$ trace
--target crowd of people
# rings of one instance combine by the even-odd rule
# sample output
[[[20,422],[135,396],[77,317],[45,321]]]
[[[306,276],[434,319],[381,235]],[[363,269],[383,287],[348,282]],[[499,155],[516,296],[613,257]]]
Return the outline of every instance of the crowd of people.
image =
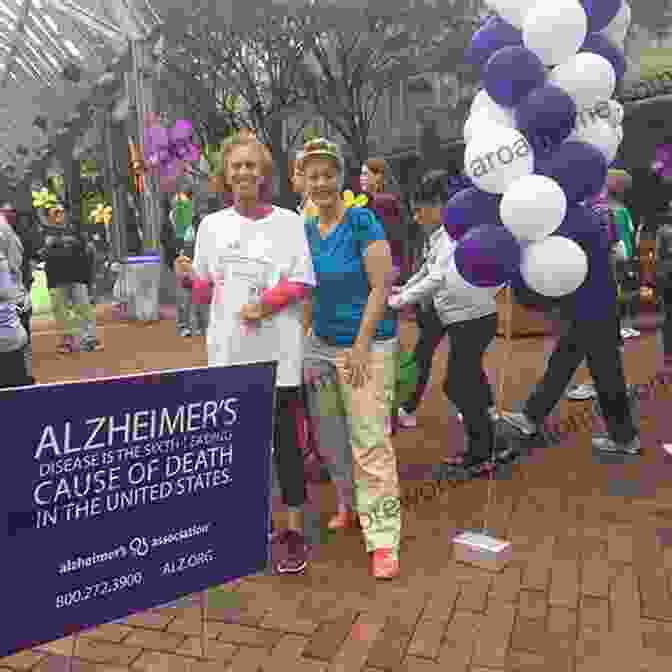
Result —
[[[374,577],[387,580],[400,574],[399,545],[402,525],[397,460],[392,439],[392,416],[400,355],[399,310],[415,305],[419,335],[414,354],[418,377],[415,392],[399,408],[398,427],[409,430],[417,426],[416,413],[426,388],[436,348],[446,335],[450,342],[448,372],[442,389],[464,423],[465,445],[462,456],[445,458],[446,467],[478,477],[514,456],[513,443],[496,441],[496,423],[502,421],[523,437],[536,434],[586,359],[609,434],[592,439],[598,451],[639,455],[641,444],[630,410],[621,351],[622,340],[638,333],[623,321],[637,314],[636,301],[627,273],[638,243],[631,216],[622,202],[623,171],[611,173],[607,192],[593,204],[604,218],[604,230],[586,234],[585,250],[591,250],[587,280],[571,297],[543,308],[564,326],[543,375],[521,411],[497,416],[494,391],[483,366],[484,354],[496,337],[498,323],[496,295],[500,289],[451,284],[445,271],[462,236],[442,220],[442,211],[458,187],[448,171],[431,171],[422,178],[413,197],[412,212],[427,241],[413,273],[404,273],[406,259],[386,229],[386,219],[399,217],[399,204],[375,196],[385,165],[374,164],[367,177],[373,181],[368,207],[350,207],[344,200],[345,160],[337,144],[321,138],[306,143],[294,166],[293,183],[302,200],[296,211],[272,204],[273,161],[269,150],[252,135],[243,135],[226,144],[224,162],[233,204],[200,217],[189,189],[176,193],[162,239],[166,260],[178,277],[177,331],[183,338],[207,334],[208,363],[215,366],[274,360],[278,362],[273,457],[286,514],[286,526],[272,530],[272,539],[289,550],[275,567],[280,574],[303,572],[309,560],[303,529],[303,508],[306,501],[305,441],[298,418],[307,411],[309,422],[319,426],[319,406],[306,397],[315,375],[329,379],[334,400],[331,410],[342,422],[341,440],[315,438],[338,495],[338,510],[328,525],[332,530],[360,526]],[[0,387],[33,384],[30,360],[30,287],[33,261],[44,260],[54,314],[64,330],[61,352],[94,351],[101,346],[96,337],[95,312],[88,291],[91,273],[87,241],[65,224],[63,207],[52,208],[41,241],[30,241],[8,217],[0,215]],[[672,222],[660,226],[657,242],[658,289],[664,308],[663,344],[666,361],[672,364]],[[534,306],[536,300],[513,282],[518,301]],[[367,515],[382,506],[385,516]]]
[[[94,284],[95,251],[91,241],[67,222],[65,207],[59,202],[48,210],[46,225],[41,225],[34,213],[17,213],[11,203],[5,203],[0,211],[0,230],[1,234],[0,255],[0,354],[2,358],[0,369],[0,388],[24,386],[36,383],[33,376],[31,334],[32,308],[31,291],[37,264],[43,264],[45,271],[52,311],[63,335],[58,351],[63,354],[100,351],[103,347],[96,335],[96,312],[91,288]]]
[[[483,367],[483,356],[497,333],[497,293],[501,288],[486,289],[451,286],[444,271],[456,248],[458,235],[442,222],[441,212],[455,191],[453,178],[445,171],[432,171],[423,177],[413,198],[414,218],[425,234],[426,244],[415,273],[400,285],[400,259],[394,255],[374,197],[368,207],[348,207],[342,198],[345,170],[343,157],[335,144],[321,138],[306,144],[294,167],[294,186],[303,195],[297,213],[272,205],[270,198],[271,163],[269,151],[252,136],[232,143],[225,158],[234,206],[203,218],[192,255],[178,255],[174,264],[182,286],[190,288],[211,306],[208,351],[209,363],[230,364],[257,359],[278,359],[280,367],[274,460],[284,504],[288,509],[287,528],[273,531],[273,540],[286,544],[289,552],[276,569],[281,573],[302,572],[308,562],[301,517],[305,496],[305,470],[295,408],[303,403],[310,417],[321,412],[306,396],[306,385],[315,374],[330,382],[335,400],[329,411],[343,416],[342,440],[318,441],[319,449],[338,495],[338,511],[328,524],[331,529],[361,526],[374,577],[389,578],[399,575],[399,541],[401,525],[398,472],[389,423],[399,359],[399,310],[414,304],[420,334],[415,350],[418,379],[415,393],[399,409],[399,427],[411,429],[417,425],[415,414],[428,381],[435,349],[447,334],[451,346],[444,392],[458,410],[465,429],[465,449],[460,458],[446,458],[447,467],[476,476],[488,472],[514,455],[512,444],[495,441],[497,416],[493,390]],[[537,433],[585,358],[592,376],[609,435],[593,439],[597,450],[637,455],[642,448],[631,416],[620,347],[623,273],[615,259],[630,260],[636,243],[628,216],[620,212],[614,188],[603,213],[606,223],[597,240],[584,240],[585,248],[592,250],[588,280],[569,300],[559,302],[554,313],[564,326],[544,375],[520,413],[505,412],[501,420],[524,437]],[[667,243],[669,226],[659,233],[660,288],[669,283]],[[366,516],[384,501],[389,516]]]

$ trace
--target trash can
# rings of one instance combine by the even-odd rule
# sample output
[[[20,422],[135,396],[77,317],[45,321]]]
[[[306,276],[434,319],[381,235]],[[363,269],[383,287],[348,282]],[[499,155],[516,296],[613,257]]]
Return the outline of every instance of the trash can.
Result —
[[[122,264],[122,269],[118,281],[119,285],[115,293],[121,301],[127,305],[126,315],[128,319],[148,322],[160,320],[159,290],[161,275],[161,258],[159,254],[128,257]]]

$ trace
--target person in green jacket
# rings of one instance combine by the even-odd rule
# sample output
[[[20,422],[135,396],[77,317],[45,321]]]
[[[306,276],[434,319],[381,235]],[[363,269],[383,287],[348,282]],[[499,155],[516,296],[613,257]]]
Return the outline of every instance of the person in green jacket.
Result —
[[[621,304],[621,334],[623,339],[640,336],[640,332],[634,328],[639,313],[640,301],[640,277],[638,265],[637,232],[628,209],[623,202],[624,192],[629,183],[629,175],[624,171],[611,169],[608,177],[609,197],[609,206],[615,229],[619,241],[614,250],[614,267],[619,290],[619,297]]]

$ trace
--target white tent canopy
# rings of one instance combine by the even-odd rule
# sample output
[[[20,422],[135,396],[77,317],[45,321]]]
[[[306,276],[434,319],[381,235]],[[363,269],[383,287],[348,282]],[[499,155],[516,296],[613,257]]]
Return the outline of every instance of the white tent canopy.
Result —
[[[147,0],[0,0],[0,167],[8,161],[21,171],[22,165],[40,156],[39,152],[49,141],[48,136],[33,123],[37,117],[45,117],[57,125],[72,115],[79,103],[87,97],[94,83],[114,60],[126,51],[129,39],[143,39],[160,23],[160,18]],[[74,82],[63,76],[64,70],[74,67],[80,70],[81,78]],[[31,157],[22,156],[22,146],[31,149]]]

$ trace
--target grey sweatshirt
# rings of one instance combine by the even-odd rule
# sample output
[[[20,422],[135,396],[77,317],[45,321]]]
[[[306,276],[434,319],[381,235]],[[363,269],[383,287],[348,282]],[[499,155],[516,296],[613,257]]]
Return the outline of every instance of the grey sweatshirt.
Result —
[[[442,226],[430,234],[424,263],[415,275],[411,277],[401,291],[400,296],[402,306],[420,303],[431,299],[443,326],[488,316],[497,312],[495,296],[502,287],[486,288],[472,287],[459,277],[452,268],[454,254],[458,243],[451,239]]]
[[[27,342],[27,335],[19,318],[18,307],[24,305],[26,293],[22,285],[22,245],[11,226],[0,216],[0,352],[10,352],[22,348]]]

